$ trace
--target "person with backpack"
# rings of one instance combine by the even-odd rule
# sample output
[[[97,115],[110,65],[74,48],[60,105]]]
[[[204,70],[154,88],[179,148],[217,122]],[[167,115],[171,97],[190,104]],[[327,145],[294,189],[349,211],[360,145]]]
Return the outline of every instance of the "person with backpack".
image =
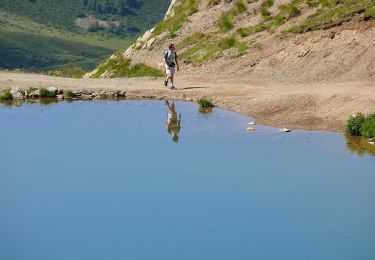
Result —
[[[166,78],[164,84],[167,88],[169,80],[171,83],[171,85],[170,89],[174,90],[176,89],[174,85],[174,75],[177,67],[177,71],[179,71],[179,66],[178,57],[174,44],[170,44],[167,48],[169,49],[164,52],[164,58],[163,56],[164,61],[166,74]]]

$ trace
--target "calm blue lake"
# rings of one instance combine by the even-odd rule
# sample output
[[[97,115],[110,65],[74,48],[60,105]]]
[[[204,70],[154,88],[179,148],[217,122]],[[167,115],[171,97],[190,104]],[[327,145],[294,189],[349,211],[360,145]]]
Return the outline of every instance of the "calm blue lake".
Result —
[[[229,111],[217,109],[208,114],[199,113],[196,104],[176,103],[176,109],[181,115],[181,130],[168,131],[166,105],[161,101],[106,101],[78,102],[62,102],[50,105],[26,104],[20,107],[0,106],[0,260],[99,260],[106,259],[215,260],[242,259],[271,260],[375,260],[375,157],[365,153],[361,156],[347,148],[347,141],[342,134],[318,131],[295,131],[283,134],[274,128],[257,125],[251,134],[245,130],[251,118]]]

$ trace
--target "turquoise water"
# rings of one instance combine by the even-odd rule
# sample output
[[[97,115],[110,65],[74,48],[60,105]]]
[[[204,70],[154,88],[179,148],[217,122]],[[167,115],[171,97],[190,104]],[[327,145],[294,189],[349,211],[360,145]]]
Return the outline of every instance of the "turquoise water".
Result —
[[[347,150],[345,137],[341,134],[315,131],[297,131],[282,133],[272,127],[258,126],[252,134],[245,130],[251,118],[217,108],[210,114],[200,114],[196,105],[185,103],[175,103],[182,119],[178,142],[173,141],[166,127],[167,112],[163,101],[97,101],[92,102],[63,102],[49,105],[27,104],[17,108],[0,105],[0,164],[0,259],[8,260],[157,259],[209,259],[332,260],[375,260],[375,157],[366,154],[360,156]]]

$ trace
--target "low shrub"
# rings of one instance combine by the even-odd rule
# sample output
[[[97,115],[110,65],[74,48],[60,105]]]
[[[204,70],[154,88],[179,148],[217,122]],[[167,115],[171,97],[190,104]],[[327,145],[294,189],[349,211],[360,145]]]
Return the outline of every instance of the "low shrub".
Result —
[[[346,132],[351,135],[356,136],[360,136],[361,134],[361,127],[362,125],[365,121],[365,115],[362,113],[357,113],[356,115],[352,115],[347,119],[346,124]]]
[[[268,17],[272,15],[271,14],[267,8],[266,7],[262,7],[260,11],[262,16],[264,17]]]
[[[12,93],[11,95],[9,88],[8,90],[4,90],[6,91],[1,95],[0,96],[0,100],[4,101],[7,100],[12,100],[13,98]]]
[[[70,98],[76,97],[75,96],[75,95],[72,91],[68,90],[64,92],[65,96],[65,97]]]
[[[364,20],[368,20],[373,19],[375,18],[375,6],[370,6],[372,7],[367,8],[364,13]]]
[[[43,88],[42,87],[39,91],[40,97],[43,98],[54,98],[56,97],[56,93],[53,92],[48,90],[49,89]]]
[[[207,99],[200,99],[199,98],[198,103],[201,109],[202,108],[213,108],[214,106],[212,102],[213,101],[211,101]]]
[[[346,124],[346,132],[351,135],[356,136],[364,136],[370,138],[374,138],[375,136],[375,114],[368,115],[367,117],[362,113],[357,113],[356,115],[352,115],[347,119]]]
[[[227,32],[231,30],[234,26],[234,24],[229,15],[228,14],[224,14],[218,23],[219,30],[222,32]]]
[[[361,135],[370,138],[375,138],[375,114],[373,114],[368,116],[367,116],[361,127]]]

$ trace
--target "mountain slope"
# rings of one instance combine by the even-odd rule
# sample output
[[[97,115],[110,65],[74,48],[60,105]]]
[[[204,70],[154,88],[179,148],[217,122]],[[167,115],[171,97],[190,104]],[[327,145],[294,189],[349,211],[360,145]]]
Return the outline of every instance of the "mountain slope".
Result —
[[[154,66],[160,66],[161,54],[169,42],[176,42],[184,66],[183,70],[186,77],[198,77],[202,76],[247,78],[253,80],[287,82],[313,82],[327,80],[373,79],[375,75],[375,2],[371,0],[265,0],[261,1],[251,0],[246,1],[238,0],[177,0],[169,16],[152,30],[142,37],[123,54],[135,62],[142,62]]]
[[[88,69],[93,68],[103,57],[108,56],[115,50],[124,50],[137,35],[162,19],[169,4],[169,0],[162,0],[157,2],[152,0],[121,0],[93,1],[97,4],[92,6],[91,1],[75,0],[2,0],[0,7],[0,33],[5,37],[0,37],[0,52],[7,54],[0,56],[0,67],[9,69],[20,68],[28,70],[46,70],[59,68],[72,65]],[[33,54],[24,56],[33,45]],[[86,50],[94,51],[97,55],[87,55]],[[52,37],[57,40],[48,40]]]

